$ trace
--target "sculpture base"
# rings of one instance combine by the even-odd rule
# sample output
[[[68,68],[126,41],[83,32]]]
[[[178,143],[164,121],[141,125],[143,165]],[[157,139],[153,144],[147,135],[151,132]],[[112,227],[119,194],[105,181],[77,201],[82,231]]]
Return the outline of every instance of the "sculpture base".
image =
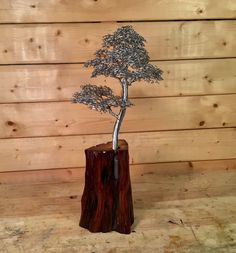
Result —
[[[124,140],[119,140],[119,148],[116,155],[112,148],[112,143],[102,144],[89,148],[85,150],[86,159],[85,185],[81,203],[82,209],[81,211],[80,226],[85,228],[92,232],[103,232],[116,231],[120,233],[129,234],[131,231],[131,226],[134,220],[132,196],[129,168],[128,143]],[[115,155],[118,159],[118,178],[116,179],[114,175],[114,161]]]

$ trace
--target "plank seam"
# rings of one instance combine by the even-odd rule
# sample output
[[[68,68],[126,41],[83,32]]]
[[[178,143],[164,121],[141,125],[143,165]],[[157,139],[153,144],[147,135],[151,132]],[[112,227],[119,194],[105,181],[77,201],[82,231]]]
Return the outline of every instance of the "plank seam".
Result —
[[[206,94],[189,94],[183,95],[185,94],[179,95],[169,95],[159,96],[151,97],[153,96],[137,97],[129,97],[132,99],[139,99],[137,100],[144,99],[154,99],[171,98],[175,98],[196,97],[215,96],[225,96],[236,95],[236,91],[235,93],[224,93],[210,94],[204,93]],[[0,102],[0,105],[4,105],[19,104],[32,104],[39,103],[37,104],[44,103],[64,103],[72,101],[70,99],[66,99],[64,100],[45,100],[29,101],[11,102]],[[79,90],[79,85],[78,88]]]
[[[131,163],[129,164],[130,166],[145,165],[165,164],[183,163],[196,162],[206,162],[223,161],[236,161],[236,157],[234,158],[227,158],[213,159],[193,160],[187,160],[171,161],[167,161],[147,163]],[[75,167],[56,167],[40,169],[30,170],[18,170],[4,171],[0,171],[0,175],[4,173],[26,172],[43,171],[55,170],[76,169],[83,169],[86,167],[84,166],[81,167],[77,166]]]
[[[227,127],[223,126],[225,127],[214,127],[206,128],[208,127],[202,128],[195,128],[177,129],[172,129],[154,130],[138,131],[122,132],[124,131],[119,132],[122,134],[143,133],[151,133],[166,132],[170,132],[189,131],[202,131],[207,130],[226,129],[235,129],[236,131],[236,126],[231,126]],[[54,135],[44,136],[46,135],[40,136],[31,136],[13,137],[6,137],[0,138],[0,140],[26,139],[45,138],[52,138],[59,137],[57,138],[63,137],[67,137],[84,136],[103,135],[110,135],[113,133],[111,132],[107,132],[105,133],[96,133],[78,134],[59,135]]]
[[[149,61],[153,63],[164,62],[183,61],[203,61],[208,60],[212,61],[219,60],[235,60],[236,58],[236,56],[226,56],[228,57],[224,57],[206,58],[208,57],[202,58],[193,58],[169,59],[155,60],[151,60]],[[0,68],[2,66],[21,66],[21,65],[25,66],[44,65],[48,66],[49,65],[82,65],[86,62],[47,62],[35,63],[31,62],[33,63],[16,63],[4,64],[0,64]]]
[[[236,55],[234,56],[229,56],[231,57],[226,56],[220,57],[212,57],[194,58],[184,58],[160,59],[152,59],[148,62],[165,62],[182,61],[190,61],[207,60],[213,60],[230,59],[236,59]],[[27,62],[29,63],[10,63],[4,64],[0,63],[0,67],[3,66],[14,66],[37,65],[59,65],[80,64],[82,65],[86,62],[40,62],[36,63],[32,62]]]
[[[195,19],[197,18],[189,19],[148,19],[126,20],[107,20],[87,21],[69,21],[63,22],[59,21],[51,22],[1,22],[0,25],[36,25],[43,24],[41,25],[50,24],[84,24],[103,23],[113,22],[120,23],[133,23],[138,22],[136,23],[147,22],[182,22],[180,21],[188,22],[215,21],[232,21],[236,20],[236,18],[232,18],[234,17],[230,18],[203,18]]]

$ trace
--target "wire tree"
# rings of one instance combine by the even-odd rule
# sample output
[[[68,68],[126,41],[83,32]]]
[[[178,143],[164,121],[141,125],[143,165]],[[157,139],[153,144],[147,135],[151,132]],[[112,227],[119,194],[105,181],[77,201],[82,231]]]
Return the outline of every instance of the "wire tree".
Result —
[[[141,36],[130,26],[122,26],[116,30],[113,34],[108,34],[103,37],[102,48],[95,52],[95,58],[86,62],[84,67],[94,67],[91,77],[95,77],[102,75],[115,78],[119,80],[121,87],[121,96],[114,95],[112,89],[106,86],[99,86],[88,84],[82,85],[80,91],[74,93],[72,100],[75,103],[81,103],[86,105],[95,110],[105,113],[109,113],[116,118],[113,131],[112,140],[112,149],[116,152],[118,148],[118,136],[120,128],[126,112],[126,108],[133,105],[128,99],[128,89],[134,82],[144,80],[144,81],[153,83],[162,80],[162,70],[155,66],[149,63],[150,58],[149,58],[148,53],[145,48],[145,44],[146,40]],[[120,108],[119,113],[115,113],[113,108],[118,107]]]

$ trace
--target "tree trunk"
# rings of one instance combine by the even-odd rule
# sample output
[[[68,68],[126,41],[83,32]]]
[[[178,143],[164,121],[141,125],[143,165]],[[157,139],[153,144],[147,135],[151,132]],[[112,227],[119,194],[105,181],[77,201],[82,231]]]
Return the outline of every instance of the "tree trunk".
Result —
[[[118,136],[121,125],[122,122],[125,115],[126,109],[126,105],[128,98],[128,85],[126,80],[125,79],[121,81],[122,87],[122,102],[123,104],[118,115],[118,119],[117,117],[113,130],[112,141],[112,146],[113,150],[117,151],[118,145]]]
[[[131,184],[129,170],[129,164],[128,145],[126,141],[120,139],[119,144],[119,148],[116,155],[112,147],[112,143],[102,144],[95,146],[85,150],[86,158],[85,186],[81,202],[82,206],[80,226],[86,228],[92,232],[108,232],[113,230],[121,233],[128,234],[131,232],[131,226],[134,220]],[[119,178],[115,180],[114,169],[114,156],[117,155],[119,163],[118,162],[119,170]]]
[[[114,175],[116,180],[118,179],[119,175],[119,164],[118,166],[119,161],[117,155],[116,155],[118,148],[118,136],[121,125],[122,122],[126,112],[126,105],[128,98],[128,85],[126,80],[124,78],[121,82],[122,86],[122,102],[123,104],[118,115],[118,119],[117,117],[113,130],[112,139],[112,147],[115,152],[114,161]]]

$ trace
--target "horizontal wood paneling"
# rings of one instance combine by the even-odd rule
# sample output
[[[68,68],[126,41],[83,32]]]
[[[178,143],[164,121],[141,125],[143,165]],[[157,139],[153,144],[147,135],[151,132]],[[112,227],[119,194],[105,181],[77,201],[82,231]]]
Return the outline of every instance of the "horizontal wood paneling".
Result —
[[[89,79],[93,68],[85,68],[80,64],[63,64],[61,65],[20,65],[0,66],[0,78],[1,82],[0,89],[0,103],[17,102],[48,101],[69,100],[74,92],[79,89],[81,84],[90,82],[99,85],[109,85],[118,95],[120,91],[120,84],[113,78],[107,78],[107,80],[103,77],[93,78]],[[235,71],[236,67],[236,59],[212,59],[210,60],[192,60],[164,61],[154,62],[154,64],[160,67],[164,72],[163,76],[164,80],[158,84],[148,84],[144,82],[135,82],[129,89],[129,97],[145,97],[168,96],[189,95],[216,94],[236,93],[236,75]]]
[[[130,156],[130,164],[163,162],[174,161],[223,159],[236,158],[236,133],[235,128],[225,128],[223,129],[216,129],[184,131],[171,131],[121,134],[119,138],[124,138],[129,142]],[[84,149],[103,142],[110,141],[112,135],[104,134],[98,135],[74,136],[34,138],[6,139],[0,139],[0,151],[1,171],[33,170],[55,168],[80,167],[85,166]]]
[[[0,0],[0,65],[0,139],[0,156],[0,252],[71,252],[86,253],[96,252],[151,253],[162,252],[195,253],[199,252],[230,253],[235,252],[236,166],[236,87],[235,83],[236,53],[236,20],[200,21],[202,19],[236,19],[236,4],[234,0],[219,1],[213,0],[145,0],[113,0],[59,0],[38,1],[14,0]],[[132,185],[135,214],[134,232],[127,238],[115,233],[92,235],[78,226],[81,205],[80,200],[84,184],[84,148],[111,140],[111,134],[113,118],[90,111],[85,106],[72,104],[68,101],[81,84],[89,82],[109,85],[118,93],[120,86],[114,80],[102,78],[90,80],[91,69],[82,69],[81,63],[93,57],[94,51],[100,47],[102,36],[126,23],[76,23],[83,21],[143,21],[130,23],[147,39],[147,48],[154,63],[164,70],[164,80],[160,85],[136,84],[130,89],[130,97],[134,98],[135,107],[129,109],[122,130],[120,137],[129,141]],[[19,24],[33,22],[40,24]],[[193,19],[198,21],[183,21]]]
[[[162,130],[185,129],[221,127],[232,127],[236,126],[236,94],[234,95],[200,96],[188,97],[158,98],[133,99],[134,106],[128,109],[120,132],[133,132]],[[0,105],[0,138],[17,137],[44,136],[66,135],[87,134],[108,133],[112,132],[115,119],[109,114],[102,114],[87,108],[87,106],[75,104],[68,102],[51,102],[47,103],[35,103],[3,104]]]
[[[0,25],[0,64],[31,63],[83,62],[93,57],[94,51],[100,47],[102,36],[105,34],[114,32],[119,25],[132,24],[136,31],[146,38],[147,42],[147,49],[152,60],[188,59],[197,58],[236,57],[236,21],[225,21],[166,22],[160,22],[118,23],[120,24],[112,23],[55,24],[23,25]]]
[[[193,0],[189,1],[173,0],[161,1],[163,0],[148,0],[142,1],[138,0],[111,0],[113,1],[103,0],[95,1],[97,0],[78,1],[74,0],[66,1],[55,1],[51,0],[45,1],[44,0],[30,1],[21,0],[15,1],[10,1],[0,0],[0,22],[63,22],[86,21],[92,21],[141,20],[190,19],[235,18],[236,5],[234,0],[217,1],[211,0]]]
[[[224,1],[204,0],[183,1],[179,0],[115,1],[100,0],[82,1],[46,1],[28,2],[24,0],[12,1],[0,0],[0,78],[1,82],[0,93],[0,139],[0,171],[30,170],[84,166],[84,149],[95,144],[110,140],[114,119],[108,115],[101,115],[88,109],[84,106],[69,103],[72,93],[79,89],[80,84],[88,82],[110,86],[116,93],[120,92],[118,83],[109,78],[100,77],[93,80],[89,79],[92,69],[83,69],[81,63],[92,58],[95,51],[100,47],[102,36],[107,33],[111,33],[119,26],[130,24],[147,39],[147,49],[154,64],[164,70],[164,81],[157,85],[142,83],[135,84],[130,89],[130,97],[134,98],[135,107],[129,109],[121,130],[121,137],[126,138],[130,145],[131,163],[151,163],[187,160],[224,159],[235,158],[235,128],[236,87],[235,83],[236,51],[236,40],[235,1],[231,0]],[[93,21],[126,21],[122,23],[111,22],[99,23],[90,23]],[[225,19],[208,21],[200,19]],[[185,95],[188,97],[175,97]]]

